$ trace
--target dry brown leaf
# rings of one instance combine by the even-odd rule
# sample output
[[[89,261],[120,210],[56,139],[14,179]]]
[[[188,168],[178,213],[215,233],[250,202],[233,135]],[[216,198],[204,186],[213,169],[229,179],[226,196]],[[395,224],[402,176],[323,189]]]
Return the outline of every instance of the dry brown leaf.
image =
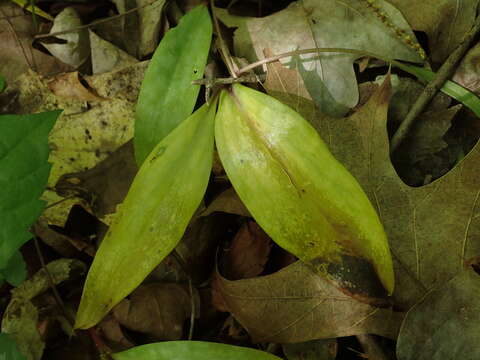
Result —
[[[236,280],[250,278],[260,275],[263,271],[268,260],[271,248],[273,243],[267,234],[253,221],[248,221],[242,225],[232,242],[230,247],[225,253],[223,260],[223,265],[222,270],[229,279]]]
[[[57,96],[72,100],[83,101],[100,101],[107,100],[95,94],[94,94],[92,90],[85,87],[80,80],[79,77],[78,71],[76,71],[55,76],[53,79],[48,82],[48,86],[51,91]]]
[[[329,338],[368,333],[373,333],[395,339],[403,314],[393,312],[387,309],[380,309],[358,301],[340,291],[338,288],[313,272],[303,262],[297,262],[271,275],[235,281],[231,281],[219,276],[219,289],[229,310],[235,317],[247,330],[256,342],[273,342],[286,343],[299,342],[323,338]]]
[[[192,300],[188,287],[177,284],[169,283],[153,283],[139,286],[131,295],[129,299],[125,299],[113,309],[114,316],[121,324],[132,330],[145,333],[152,336],[157,340],[178,340],[182,338],[184,331],[183,327],[185,320],[190,318],[192,310],[192,301],[194,302],[195,308],[195,316],[199,317],[199,299],[197,289],[193,289],[194,299]]]
[[[215,212],[221,212],[248,217],[251,217],[250,213],[238,196],[232,187],[219,194],[201,214],[201,216],[207,216]]]

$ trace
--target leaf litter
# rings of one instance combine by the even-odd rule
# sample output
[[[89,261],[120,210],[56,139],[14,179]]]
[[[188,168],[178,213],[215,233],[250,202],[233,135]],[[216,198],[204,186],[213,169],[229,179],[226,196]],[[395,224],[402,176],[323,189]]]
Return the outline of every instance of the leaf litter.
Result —
[[[462,150],[452,150],[451,133],[457,131],[459,118],[467,118],[458,105],[449,108],[449,99],[440,94],[419,118],[413,135],[403,146],[403,150],[389,157],[387,125],[392,133],[421,89],[416,82],[398,75],[400,87],[393,83],[393,99],[389,88],[390,78],[368,85],[353,75],[357,59],[352,56],[322,55],[321,61],[314,62],[314,56],[294,56],[265,66],[268,80],[263,85],[267,92],[297,110],[316,127],[336,158],[357,178],[378,212],[389,239],[394,258],[396,289],[392,300],[393,308],[381,308],[356,300],[312,273],[305,265],[298,261],[279,270],[276,261],[285,256],[277,246],[262,254],[251,247],[227,255],[219,253],[219,262],[247,264],[246,271],[233,275],[221,266],[221,274],[214,275],[216,246],[229,248],[228,239],[245,237],[245,223],[257,226],[231,187],[226,187],[220,163],[203,204],[189,226],[189,231],[175,251],[155,271],[158,279],[149,278],[152,287],[183,288],[184,314],[167,326],[166,334],[157,329],[152,332],[158,339],[185,338],[190,317],[190,290],[184,291],[189,278],[184,269],[202,274],[194,281],[193,294],[200,290],[200,307],[195,309],[195,334],[210,332],[213,324],[228,324],[211,307],[210,287],[221,294],[224,310],[231,312],[255,341],[293,343],[315,339],[372,333],[398,340],[397,356],[399,359],[468,357],[462,351],[471,347],[471,358],[475,358],[474,338],[469,336],[475,334],[477,274],[468,268],[478,256],[478,144],[470,151],[462,142],[473,142],[469,137],[457,139]],[[42,218],[63,234],[72,220],[72,207],[79,204],[87,211],[109,224],[137,171],[130,142],[133,134],[132,120],[139,87],[147,63],[136,63],[154,50],[167,24],[161,25],[161,11],[167,12],[170,20],[176,18],[169,6],[156,5],[161,10],[152,13],[145,9],[139,18],[134,12],[111,22],[121,24],[125,36],[106,42],[115,27],[99,26],[90,32],[90,48],[94,77],[81,72],[88,85],[78,83],[75,98],[52,94],[47,84],[53,80],[29,72],[16,82],[13,80],[28,68],[28,61],[20,67],[24,53],[41,65],[36,71],[47,75],[60,62],[32,46],[32,35],[20,38],[27,52],[20,52],[10,33],[0,32],[7,42],[0,42],[16,68],[0,67],[0,73],[7,78],[7,96],[17,93],[13,112],[26,113],[62,108],[66,117],[56,132],[50,134],[51,158],[54,169],[44,196],[53,206],[46,209]],[[337,30],[345,25],[342,16],[320,21],[319,10],[304,0],[266,17],[248,18],[230,15],[218,8],[221,20],[228,26],[238,26],[233,41],[236,56],[245,56],[249,62],[290,50],[320,46],[353,47],[351,31]],[[412,30],[426,31],[433,66],[444,60],[472,25],[478,1],[471,0],[456,7],[454,1],[390,2],[395,8],[377,0],[376,5],[385,9],[395,25],[414,37]],[[359,49],[377,52],[388,57],[419,61],[418,54],[364,7],[366,2],[325,2],[333,14],[363,14],[369,26],[388,39],[387,50],[359,44]],[[454,80],[475,91],[479,73],[474,65],[474,48],[459,67]],[[138,308],[147,323],[162,314],[152,315],[150,295],[133,296],[140,304]],[[132,340],[130,330],[112,319],[122,350],[138,342]],[[218,332],[210,340],[245,341],[245,337],[222,337]],[[121,13],[138,5],[115,1]],[[152,15],[152,30],[146,30],[145,13]],[[116,124],[107,133],[98,120]],[[363,62],[367,73],[374,70],[373,62]],[[172,316],[182,308],[172,300]],[[175,290],[158,293],[162,297],[175,296]],[[460,341],[456,335],[460,327],[467,335]],[[357,81],[363,106],[357,106]],[[473,126],[469,135],[472,139],[480,133]],[[71,82],[60,86],[61,91],[70,90]],[[285,347],[283,353],[289,359],[293,352]],[[144,338],[154,342],[150,329]],[[331,39],[334,28],[341,40]],[[25,350],[30,355],[42,353],[39,350]],[[438,321],[447,325],[435,332]],[[196,253],[196,243],[207,244]],[[93,141],[88,147],[87,128]],[[289,37],[285,36],[285,23],[289,28]],[[76,94],[93,91],[94,96]],[[79,162],[73,165],[70,160],[74,156]],[[29,322],[35,336],[34,320]],[[34,316],[34,306],[26,316]],[[452,5],[456,9],[450,22]],[[168,328],[182,330],[169,333]],[[7,343],[2,333],[2,344]]]

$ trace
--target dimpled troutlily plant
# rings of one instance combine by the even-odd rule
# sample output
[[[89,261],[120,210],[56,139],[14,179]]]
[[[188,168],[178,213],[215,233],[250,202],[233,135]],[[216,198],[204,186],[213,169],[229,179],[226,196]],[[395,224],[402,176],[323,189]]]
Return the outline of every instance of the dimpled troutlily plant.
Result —
[[[356,180],[333,156],[314,128],[294,110],[269,96],[239,84],[224,88],[219,95],[190,115],[195,105],[199,86],[191,84],[193,80],[202,78],[211,41],[212,27],[207,7],[201,6],[185,15],[179,25],[165,35],[149,64],[138,100],[134,142],[137,161],[141,166],[124,201],[120,206],[90,268],[76,320],[76,328],[88,328],[95,325],[118,303],[141,283],[145,278],[177,245],[205,193],[210,175],[215,144],[228,177],[239,196],[257,222],[277,244],[311,266],[313,270],[328,280],[347,283],[353,281],[340,271],[354,263],[367,264],[389,295],[394,291],[394,274],[387,238],[378,216],[368,198]]]

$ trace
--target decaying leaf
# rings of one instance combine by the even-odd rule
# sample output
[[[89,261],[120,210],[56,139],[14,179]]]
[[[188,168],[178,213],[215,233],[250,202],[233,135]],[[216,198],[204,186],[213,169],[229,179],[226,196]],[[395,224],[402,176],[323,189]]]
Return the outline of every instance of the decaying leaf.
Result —
[[[224,266],[221,268],[229,279],[235,280],[255,277],[262,273],[269,256],[272,245],[271,239],[268,236],[254,221],[248,221],[239,229],[223,259]]]
[[[45,42],[41,44],[50,51],[50,53],[63,62],[76,68],[83,64],[87,59],[90,53],[89,39],[87,28],[74,31],[65,34],[57,35],[57,38],[67,42],[62,44],[48,43]],[[83,25],[76,10],[72,7],[67,7],[55,17],[53,28],[52,26],[50,33],[53,33],[71,29]]]
[[[321,118],[319,130],[335,157],[344,164],[360,183],[375,206],[387,233],[395,268],[395,291],[394,296],[396,305],[407,309],[419,301],[429,289],[444,283],[463,270],[465,262],[480,253],[480,244],[476,239],[480,230],[478,202],[480,191],[479,168],[480,146],[477,144],[470,153],[449,172],[439,179],[425,186],[415,188],[407,186],[398,176],[390,160],[389,147],[386,125],[389,87],[387,81],[377,91],[366,105],[350,117],[341,121],[327,117]]]
[[[159,38],[162,21],[162,11],[165,4],[166,0],[157,0],[153,2],[150,0],[136,0],[136,5],[141,8],[138,13],[139,26],[140,30],[140,36],[138,44],[138,54],[140,58],[142,58],[149,54],[153,53],[157,46]]]
[[[341,1],[330,0],[319,2],[315,0],[301,0],[291,4],[288,8],[264,18],[239,18],[228,15],[225,11],[217,10],[223,22],[232,27],[238,27],[235,33],[234,43],[236,55],[245,58],[250,62],[265,58],[264,49],[270,49],[275,55],[302,49],[317,48],[347,48],[367,51],[387,57],[414,62],[422,61],[419,54],[396,34],[394,29],[381,21],[366,1],[351,0]],[[358,101],[358,90],[352,62],[360,56],[343,53],[323,53],[318,55],[314,54],[307,54],[294,57],[285,57],[280,60],[283,65],[296,68],[300,73],[309,93],[322,112],[341,117],[350,108],[354,107]],[[409,35],[413,44],[415,38],[412,31],[400,12],[386,1],[378,0],[375,3],[394,27],[402,31],[405,36]]]
[[[53,57],[33,47],[33,37],[35,33],[33,22],[31,14],[25,13],[22,8],[8,1],[4,1],[0,3],[0,51],[1,55],[0,68],[0,74],[4,76],[8,83],[12,82],[20,75],[30,69],[44,75],[66,71],[70,71],[71,67],[65,64]]]
[[[141,285],[130,295],[129,299],[124,299],[113,309],[113,313],[116,319],[123,325],[129,329],[151,335],[155,341],[179,340],[183,337],[184,331],[183,327],[186,320],[191,318],[192,310],[192,301],[194,305],[194,315],[198,318],[200,314],[199,310],[200,306],[198,293],[196,289],[190,294],[189,287],[171,283],[152,283],[145,285]]]
[[[369,272],[374,281],[377,276],[390,294],[394,288],[393,269],[386,236],[379,218],[367,197],[355,179],[332,155],[313,127],[296,112],[269,96],[240,85],[234,85],[231,91],[223,91],[216,120],[215,137],[220,157],[227,173],[238,194],[257,222],[276,243],[312,266],[320,273],[339,283],[353,293],[365,293],[358,274]],[[379,298],[382,292],[369,287]],[[353,272],[350,267],[362,267]]]
[[[39,317],[39,311],[33,304],[31,300],[42,293],[48,290],[51,286],[51,280],[54,284],[58,284],[66,280],[83,275],[86,269],[85,264],[78,260],[66,259],[59,259],[46,265],[48,273],[43,269],[39,270],[31,279],[25,281],[18,287],[12,291],[12,298],[2,318],[1,328],[3,332],[10,334],[16,341],[22,353],[26,355],[29,360],[40,360],[42,356],[45,344],[39,333],[37,325]]]
[[[194,113],[158,144],[144,162],[131,185],[130,189],[96,255],[88,275],[76,320],[75,328],[88,328],[96,324],[114,306],[139,285],[155,266],[159,264],[179,242],[206,189],[212,164],[213,148],[214,115],[216,103],[211,106],[205,105]]]
[[[72,100],[83,101],[101,101],[105,100],[92,92],[91,89],[86,88],[79,79],[79,75],[77,71],[74,72],[66,73],[56,76],[48,82],[48,86],[53,93],[57,96]]]
[[[475,20],[475,15],[479,0],[466,0],[462,1],[452,0],[426,0],[422,1],[410,0],[390,0],[388,1],[399,9],[414,30],[423,31],[428,35],[429,44],[429,48],[431,52],[431,57],[434,62],[441,63],[448,57],[461,41],[468,30],[472,27]]]
[[[358,301],[341,291],[335,286],[313,272],[302,261],[298,261],[293,264],[271,275],[234,281],[228,280],[220,276],[219,288],[228,309],[249,333],[253,338],[255,342],[267,342],[290,343],[368,333],[378,334],[392,339],[396,338],[403,314],[386,309],[377,308]]]
[[[201,216],[207,216],[215,212],[223,212],[243,216],[247,217],[251,217],[249,212],[238,196],[233,188],[229,188],[218,195],[208,206],[201,214]]]
[[[283,350],[288,360],[333,360],[336,358],[337,352],[338,347],[336,339],[322,339],[318,340],[314,340],[306,342],[286,344],[283,344]]]
[[[441,286],[429,292],[427,296],[409,310],[402,325],[398,339],[397,348],[397,355],[399,360],[413,360],[478,359],[480,355],[480,350],[478,346],[478,338],[480,331],[480,309],[478,298],[480,291],[480,276],[470,268],[465,270]]]
[[[89,29],[89,34],[91,53],[92,70],[93,74],[98,74],[118,70],[130,65],[132,65],[138,62],[138,60],[111,43],[103,39],[92,31]]]

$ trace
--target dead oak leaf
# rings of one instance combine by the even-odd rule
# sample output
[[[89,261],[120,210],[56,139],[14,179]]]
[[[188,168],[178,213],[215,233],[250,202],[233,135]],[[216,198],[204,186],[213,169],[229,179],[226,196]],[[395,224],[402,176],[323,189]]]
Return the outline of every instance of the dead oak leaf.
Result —
[[[407,308],[418,302],[426,291],[448,280],[464,269],[464,263],[480,253],[480,244],[477,240],[480,233],[480,229],[478,201],[480,193],[480,146],[477,144],[470,153],[447,174],[428,185],[415,188],[407,186],[398,176],[390,160],[388,138],[386,128],[387,111],[390,94],[390,85],[388,77],[386,82],[381,86],[366,105],[350,117],[341,120],[323,117],[318,130],[333,154],[356,178],[376,208],[387,233],[395,267],[396,281],[394,297],[397,305]]]

